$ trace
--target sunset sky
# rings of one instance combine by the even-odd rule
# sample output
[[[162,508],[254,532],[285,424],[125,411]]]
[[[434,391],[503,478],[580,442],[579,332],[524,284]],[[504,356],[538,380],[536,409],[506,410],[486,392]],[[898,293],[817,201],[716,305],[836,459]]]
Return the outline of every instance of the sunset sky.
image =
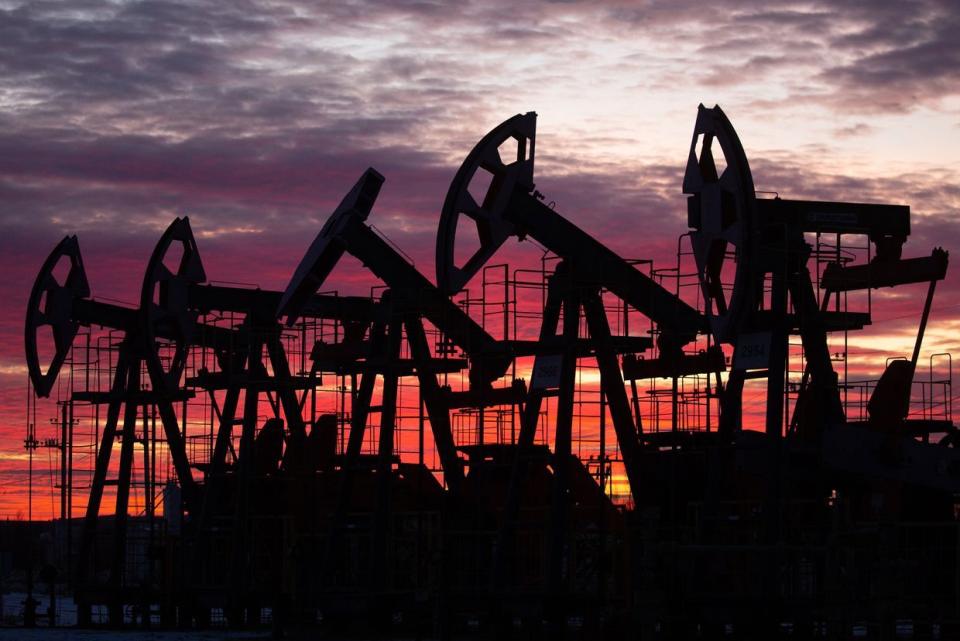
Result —
[[[448,185],[465,154],[487,130],[516,112],[538,112],[537,186],[566,216],[625,256],[672,260],[677,237],[686,230],[686,209],[680,186],[698,103],[723,106],[747,150],[757,188],[789,197],[910,204],[914,229],[904,255],[927,255],[934,245],[960,250],[960,10],[954,0],[651,2],[254,2],[0,1],[0,517],[14,517],[23,498],[26,371],[23,355],[23,321],[29,289],[45,256],[64,235],[78,233],[94,295],[133,302],[152,246],[175,215],[190,215],[210,279],[282,288],[323,220],[366,167],[375,166],[387,179],[370,221],[407,252],[431,281],[438,215]],[[924,290],[921,285],[891,297],[861,347],[901,356],[911,344]],[[957,265],[938,291],[923,359],[932,352],[960,351]],[[883,366],[883,354],[863,369],[874,374]]]

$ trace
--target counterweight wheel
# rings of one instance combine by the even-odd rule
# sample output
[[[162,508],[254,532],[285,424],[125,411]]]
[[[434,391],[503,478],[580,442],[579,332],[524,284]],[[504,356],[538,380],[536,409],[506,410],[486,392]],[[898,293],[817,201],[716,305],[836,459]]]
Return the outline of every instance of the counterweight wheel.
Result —
[[[43,264],[34,284],[29,298],[25,326],[25,352],[30,380],[37,395],[41,397],[48,397],[66,358],[79,328],[79,323],[73,320],[72,309],[76,299],[90,298],[90,291],[76,236],[66,236],[54,249]],[[45,332],[52,334],[53,354],[48,358],[40,353],[49,347],[40,336]],[[69,264],[66,273],[58,275],[60,264]]]
[[[764,270],[760,264],[758,253],[760,222],[757,218],[756,196],[751,171],[742,145],[730,122],[718,105],[711,109],[700,104],[683,183],[683,192],[690,195],[688,203],[688,223],[693,230],[690,235],[712,333],[719,342],[732,342],[747,315],[756,308],[762,290]]]
[[[531,192],[534,186],[533,179],[536,124],[536,112],[528,112],[510,118],[491,131],[474,147],[457,172],[446,196],[439,225],[436,255],[437,284],[448,296],[459,292],[506,240],[510,236],[517,233],[512,224],[503,217],[510,198],[518,184]],[[468,247],[466,260],[460,260],[456,250],[459,232],[461,242],[468,243],[466,236],[471,230],[457,229],[462,215],[474,221],[476,238]]]
[[[206,277],[188,217],[175,219],[160,238],[151,256],[145,275],[141,292],[140,311],[143,316],[142,328],[145,333],[145,342],[148,347],[146,356],[154,367],[159,366],[159,370],[171,385],[176,386],[182,372],[197,317],[189,303],[189,292],[192,285],[206,281]],[[172,348],[172,352],[166,359],[162,355],[166,348]],[[159,339],[160,335],[171,338]]]

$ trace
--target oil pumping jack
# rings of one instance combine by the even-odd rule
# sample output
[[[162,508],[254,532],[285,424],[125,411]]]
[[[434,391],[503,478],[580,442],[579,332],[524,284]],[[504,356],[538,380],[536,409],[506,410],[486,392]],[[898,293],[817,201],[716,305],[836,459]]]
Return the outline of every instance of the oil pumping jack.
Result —
[[[827,333],[861,329],[871,323],[870,313],[841,310],[840,297],[848,292],[913,283],[929,283],[911,359],[890,360],[867,405],[870,418],[866,426],[882,431],[897,431],[905,438],[942,431],[949,445],[952,428],[938,421],[907,420],[912,381],[937,282],[946,276],[948,252],[936,247],[928,257],[902,258],[902,248],[910,233],[910,208],[902,205],[758,198],[744,149],[731,123],[720,107],[699,107],[682,188],[687,197],[690,238],[713,340],[733,346],[732,369],[721,397],[720,431],[730,436],[742,429],[743,382],[752,378],[767,378],[765,431],[774,441],[786,436],[818,444],[823,440],[825,457],[844,468],[865,458],[851,453],[854,448],[828,445],[832,441],[872,438],[844,415],[837,373],[833,369]],[[784,405],[789,335],[800,335],[805,366],[791,417],[786,415]],[[820,278],[818,298],[816,275],[811,276],[809,265],[812,249],[804,234],[827,235],[835,239],[836,259],[828,263]],[[840,251],[843,235],[866,235],[873,254],[869,263],[854,266]],[[909,475],[940,486],[955,484],[955,479],[935,479],[915,466]]]
[[[78,589],[92,591],[90,557],[94,544],[99,513],[122,410],[121,443],[114,518],[113,553],[107,585],[95,588],[109,593],[105,600],[109,604],[111,621],[122,620],[120,595],[127,529],[127,518],[135,442],[139,440],[135,432],[139,410],[143,408],[145,422],[148,405],[156,407],[161,416],[171,459],[178,475],[185,504],[192,507],[197,499],[197,488],[192,477],[183,438],[175,419],[174,403],[188,395],[164,393],[165,385],[155,378],[159,370],[148,368],[153,390],[142,386],[142,366],[150,351],[143,327],[143,316],[140,310],[92,300],[77,238],[69,235],[55,247],[40,269],[29,298],[25,327],[25,346],[29,376],[37,396],[49,396],[81,325],[97,325],[121,332],[114,375],[109,391],[84,390],[73,394],[72,400],[108,405],[81,535],[80,550],[75,570]],[[185,274],[202,278],[202,268],[195,260],[195,246],[186,248],[182,266]],[[43,334],[53,335],[53,355],[43,354]],[[213,330],[207,335],[212,342],[230,342],[224,331]],[[156,336],[178,343],[182,337],[160,328]],[[89,619],[89,605],[81,602],[79,612],[81,621]],[[59,264],[69,264],[66,276],[58,280],[55,274]],[[149,470],[150,458],[144,445],[144,467]],[[173,375],[175,366],[168,369],[168,374]]]
[[[154,460],[149,456],[146,434],[136,434],[139,410],[146,426],[148,407],[155,407],[162,422],[166,444],[179,486],[180,509],[193,517],[188,523],[195,537],[207,530],[218,506],[231,451],[242,478],[272,473],[281,462],[264,460],[265,442],[286,443],[285,463],[300,459],[308,440],[301,412],[307,391],[316,384],[315,371],[306,376],[292,376],[274,314],[281,292],[205,284],[206,276],[188,218],[177,218],[161,236],[148,263],[141,291],[140,305],[137,309],[93,300],[76,236],[69,236],[58,244],[41,267],[30,295],[25,327],[25,346],[30,380],[38,396],[49,396],[81,326],[98,326],[121,332],[110,391],[74,390],[70,400],[107,405],[75,570],[81,619],[89,620],[91,602],[107,602],[113,623],[122,621],[122,604],[136,600],[122,576],[135,444],[143,444],[145,479]],[[207,393],[219,421],[214,448],[208,460],[190,462],[176,404],[194,397],[196,387]],[[314,295],[304,302],[302,315],[362,326],[377,316],[377,305],[367,298]],[[95,585],[91,565],[104,489],[109,485],[117,485],[110,577],[106,585]],[[184,380],[184,367],[191,347],[209,348],[214,353],[219,372],[200,371],[190,380]],[[243,321],[237,329],[199,322],[200,315],[213,311],[242,313]],[[275,416],[257,436],[256,424],[262,394],[268,399]],[[115,440],[120,439],[118,479],[108,479]],[[239,453],[233,450],[232,429],[238,423],[243,425]],[[243,503],[237,500],[233,524],[243,523]],[[44,333],[52,336],[53,354],[45,354]],[[61,262],[70,266],[60,281],[55,274]],[[230,546],[238,553],[244,549],[242,536]],[[195,481],[192,468],[204,471],[204,482]],[[225,390],[223,404],[218,406],[215,391]],[[284,436],[281,414],[286,418],[290,433]],[[147,501],[147,516],[153,516],[153,504]],[[245,407],[237,412],[241,394]],[[149,385],[142,385],[145,368]]]
[[[480,325],[421,274],[406,258],[366,222],[385,178],[371,167],[362,175],[324,225],[297,268],[275,311],[290,324],[301,315],[304,303],[323,283],[345,253],[352,255],[388,287],[380,301],[388,310],[370,330],[371,357],[365,360],[353,405],[349,436],[343,458],[343,475],[337,498],[323,565],[325,573],[329,573],[353,494],[354,478],[360,462],[363,442],[377,378],[382,376],[383,386],[377,452],[378,497],[375,521],[376,559],[372,567],[383,567],[386,523],[390,509],[389,491],[396,430],[396,396],[399,376],[415,374],[449,495],[458,497],[464,488],[464,466],[451,430],[450,411],[457,408],[479,408],[520,403],[525,395],[525,383],[519,379],[506,387],[494,387],[494,383],[506,374],[517,346],[492,338]],[[460,359],[433,357],[424,324],[425,319],[442,333],[446,352],[452,344],[468,357],[468,390],[454,391],[437,381],[440,374],[461,371],[467,363]],[[404,335],[411,355],[410,361],[399,358]]]
[[[724,369],[723,355],[717,348],[696,354],[685,354],[683,348],[708,328],[704,316],[543,202],[544,196],[533,188],[536,114],[531,112],[507,119],[481,139],[462,163],[447,193],[440,220],[436,254],[437,282],[448,295],[458,293],[509,237],[531,238],[562,259],[550,278],[530,388],[524,408],[498,544],[493,582],[501,581],[516,521],[543,400],[554,389],[558,397],[552,466],[554,472],[549,587],[559,590],[566,527],[572,436],[574,380],[577,356],[594,355],[600,370],[602,391],[610,412],[632,495],[638,499],[643,491],[637,465],[642,447],[642,419],[638,410],[632,415],[618,356],[644,351],[653,345],[649,337],[613,337],[600,292],[606,290],[653,321],[658,327],[659,358],[646,360],[633,377],[676,376],[700,371],[715,372]],[[465,221],[473,221],[479,246],[461,262],[456,251],[458,236],[472,233]],[[585,316],[589,337],[578,341],[580,310]],[[589,349],[575,349],[585,341]],[[487,188],[472,189],[475,182]],[[559,329],[561,309],[564,321]]]

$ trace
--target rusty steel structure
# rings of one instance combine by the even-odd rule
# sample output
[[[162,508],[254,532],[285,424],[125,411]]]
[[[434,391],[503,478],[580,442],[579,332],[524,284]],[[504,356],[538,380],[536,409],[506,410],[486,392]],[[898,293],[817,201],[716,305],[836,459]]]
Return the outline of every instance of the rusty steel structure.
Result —
[[[188,218],[172,221],[148,261],[138,305],[124,305],[93,297],[75,235],[61,241],[43,264],[29,299],[24,336],[32,394],[55,405],[57,463],[63,567],[84,625],[243,626],[313,626],[371,634],[502,635],[631,638],[848,638],[858,631],[887,639],[906,624],[919,636],[946,638],[960,630],[960,438],[952,420],[950,355],[920,356],[936,286],[947,274],[947,251],[909,259],[901,256],[910,232],[909,206],[760,198],[741,142],[721,108],[699,106],[683,182],[689,230],[678,242],[676,266],[657,267],[646,257],[622,257],[558,211],[534,185],[536,113],[517,114],[483,136],[456,172],[439,214],[435,284],[369,222],[385,177],[368,168],[328,218],[283,292],[210,281]],[[848,337],[873,324],[873,289],[927,284],[912,354],[887,360],[878,379],[858,382],[848,375]],[[349,254],[382,284],[365,296],[336,294],[336,267]],[[513,236],[537,248],[527,267],[494,263],[498,249]],[[26,446],[38,448],[35,398]]]

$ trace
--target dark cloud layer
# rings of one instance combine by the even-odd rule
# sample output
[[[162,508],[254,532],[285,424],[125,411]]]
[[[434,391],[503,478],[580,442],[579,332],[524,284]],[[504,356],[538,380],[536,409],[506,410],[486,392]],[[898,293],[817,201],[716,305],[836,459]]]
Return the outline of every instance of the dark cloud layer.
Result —
[[[956,37],[960,27],[960,15],[954,2],[947,0],[913,3],[865,3],[862,11],[863,29],[834,37],[832,44],[835,48],[854,53],[851,62],[830,67],[819,76],[835,89],[832,98],[838,105],[850,108],[880,111],[908,111],[920,104],[937,102],[945,96],[960,93],[960,40]]]
[[[329,211],[367,166],[374,165],[388,178],[372,220],[431,275],[438,209],[459,161],[487,129],[519,108],[600,109],[612,86],[633,101],[638,92],[683,94],[684,108],[693,108],[701,91],[733,95],[757,118],[776,119],[784,106],[823,109],[838,140],[859,139],[881,129],[868,116],[908,114],[921,107],[937,109],[960,93],[960,14],[951,0],[762,2],[758,0],[528,3],[352,0],[332,3],[290,1],[14,2],[0,0],[0,301],[0,450],[19,451],[22,426],[21,324],[28,290],[44,256],[65,233],[79,233],[95,295],[133,300],[150,249],[173,216],[190,214],[211,278],[280,287]],[[687,139],[680,139],[672,158],[609,159],[595,150],[621,145],[624,131],[587,133],[546,132],[558,145],[538,147],[538,187],[567,216],[626,256],[672,261],[685,222],[680,183]],[[960,203],[956,177],[948,170],[853,178],[844,171],[822,169],[798,152],[750,156],[758,186],[787,196],[912,203],[916,214],[910,254],[925,253],[933,243],[956,247],[960,227],[951,220]],[[503,250],[510,258],[537,260],[536,247],[511,244]],[[367,282],[345,273],[344,286],[367,287]],[[0,474],[20,474],[0,460]],[[561,94],[568,103],[541,103]]]
[[[658,58],[690,66],[692,74],[673,81],[723,88],[790,71],[783,98],[756,97],[756,109],[773,108],[778,100],[811,101],[834,109],[905,111],[957,93],[957,12],[943,0],[784,3],[775,7],[752,0],[738,0],[705,6],[699,2],[513,4],[471,3],[357,1],[323,4],[288,2],[84,2],[31,2],[0,10],[0,228],[5,246],[13,239],[45,247],[65,232],[95,232],[130,246],[146,247],[175,214],[192,214],[200,233],[280,244],[312,230],[366,165],[374,164],[389,177],[383,200],[385,230],[408,235],[411,253],[427,256],[439,205],[458,159],[491,123],[506,115],[498,110],[498,96],[562,73],[535,58],[573,50],[590,59],[594,40],[622,45],[625,64],[643,64],[657,81]],[[681,226],[673,164],[648,165],[641,171],[547,159],[539,177],[565,211],[580,212],[585,226],[614,238],[619,221],[667,212]],[[874,129],[860,121],[836,127],[837,137],[861,136]],[[646,37],[655,49],[644,52],[632,43]]]
[[[661,30],[668,39],[698,43],[695,56],[689,57],[691,76],[705,83],[730,85],[747,82],[777,71],[792,71],[794,81],[788,88],[787,100],[819,103],[831,108],[869,113],[910,111],[923,104],[939,104],[944,97],[960,95],[960,41],[956,36],[960,23],[960,13],[952,0],[880,0],[872,3],[855,0],[771,3],[743,0],[706,4],[690,0],[678,2],[615,6],[608,12],[612,20],[642,31]]]

